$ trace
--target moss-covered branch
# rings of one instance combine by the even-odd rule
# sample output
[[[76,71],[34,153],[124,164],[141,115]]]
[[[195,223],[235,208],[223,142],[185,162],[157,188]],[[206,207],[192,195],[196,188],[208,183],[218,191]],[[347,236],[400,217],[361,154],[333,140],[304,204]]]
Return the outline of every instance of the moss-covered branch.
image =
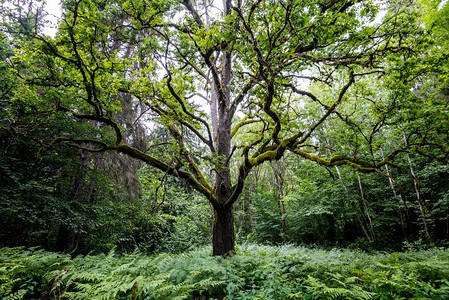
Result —
[[[206,186],[196,179],[194,175],[191,173],[180,169],[180,166],[171,166],[163,162],[158,159],[139,150],[124,144],[121,144],[113,148],[119,152],[126,154],[134,158],[141,160],[149,165],[165,172],[169,175],[179,176],[179,177],[184,179],[195,189],[205,196],[211,203],[214,207],[218,207],[219,204],[214,196],[210,186]]]
[[[251,118],[249,119],[248,120],[249,116],[247,114],[243,119],[232,128],[231,133],[231,138],[235,136],[235,135],[241,127],[245,126],[246,125],[258,122],[260,122],[260,120],[256,120]]]
[[[332,166],[337,166],[348,165],[354,169],[358,172],[365,173],[369,173],[376,172],[377,168],[376,166],[367,166],[364,164],[359,163],[346,159],[339,155],[336,155],[327,160],[315,155],[308,153],[297,148],[293,149],[289,148],[289,151],[298,155],[308,160],[313,161],[323,166],[329,167]]]

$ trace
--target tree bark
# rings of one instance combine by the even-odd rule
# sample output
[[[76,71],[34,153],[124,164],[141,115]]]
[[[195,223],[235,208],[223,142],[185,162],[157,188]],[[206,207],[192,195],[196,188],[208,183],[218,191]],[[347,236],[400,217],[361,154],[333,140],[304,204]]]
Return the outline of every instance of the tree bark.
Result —
[[[232,207],[227,208],[214,209],[213,234],[213,256],[223,256],[232,255],[235,251],[235,244],[234,221],[234,217]]]
[[[233,115],[230,111],[231,101],[231,92],[230,88],[231,78],[232,54],[223,50],[221,53],[222,66],[221,71],[221,77],[219,81],[215,81],[212,87],[217,97],[217,108],[218,123],[217,134],[217,144],[218,164],[216,172],[215,187],[214,194],[217,200],[218,204],[214,209],[214,221],[212,230],[213,236],[213,256],[224,256],[229,255],[235,252],[235,243],[234,220],[232,205],[234,203],[226,204],[232,195],[231,176],[229,168],[229,161],[231,154],[231,133],[232,119]],[[230,0],[224,0],[223,3],[225,16],[230,13]]]

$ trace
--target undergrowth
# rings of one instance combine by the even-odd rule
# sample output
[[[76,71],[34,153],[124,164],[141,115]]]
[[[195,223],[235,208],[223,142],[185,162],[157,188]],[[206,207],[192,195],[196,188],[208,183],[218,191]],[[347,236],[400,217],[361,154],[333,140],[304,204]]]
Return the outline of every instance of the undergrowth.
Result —
[[[228,258],[212,257],[210,247],[178,255],[164,254],[149,256],[139,253],[120,255],[112,251],[106,255],[89,255],[72,258],[68,256],[35,249],[11,248],[0,248],[0,298],[5,299],[449,299],[449,250],[437,249],[399,253],[379,253],[371,254],[350,250],[333,250],[329,251],[288,246],[278,246],[245,245],[238,247],[236,255]]]

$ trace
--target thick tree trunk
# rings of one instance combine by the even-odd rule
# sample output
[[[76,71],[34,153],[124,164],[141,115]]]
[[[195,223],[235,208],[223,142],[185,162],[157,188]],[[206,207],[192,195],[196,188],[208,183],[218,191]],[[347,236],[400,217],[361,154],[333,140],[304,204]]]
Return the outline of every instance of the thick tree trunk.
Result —
[[[212,228],[213,240],[213,256],[225,256],[234,253],[235,247],[234,216],[233,217],[232,203],[228,202],[232,193],[231,177],[229,169],[229,162],[231,154],[231,129],[233,113],[231,111],[231,79],[232,52],[223,51],[220,56],[221,60],[221,68],[213,77],[211,82],[212,96],[211,110],[213,130],[213,142],[216,147],[216,153],[218,156],[218,163],[216,167],[216,173],[214,195],[218,203],[214,204],[214,220]],[[229,15],[231,7],[231,0],[223,0],[223,11],[224,15]],[[215,66],[215,61],[210,63]],[[208,15],[206,10],[206,18],[208,19]],[[205,21],[209,24],[209,20]]]
[[[218,256],[224,256],[232,254],[235,248],[234,218],[232,208],[232,204],[226,204],[232,194],[231,181],[231,177],[229,169],[229,161],[231,153],[231,136],[232,114],[230,114],[230,92],[231,70],[231,53],[223,53],[222,61],[223,67],[221,77],[221,87],[217,83],[213,88],[219,88],[226,87],[221,91],[221,100],[219,96],[218,107],[217,153],[219,158],[215,182],[215,190],[214,194],[218,202],[218,206],[214,208],[213,239],[213,255]],[[216,91],[218,96],[220,92]]]
[[[213,256],[223,256],[232,255],[235,251],[235,244],[234,221],[234,217],[232,208],[220,209],[214,209],[214,218],[212,232],[213,230]]]

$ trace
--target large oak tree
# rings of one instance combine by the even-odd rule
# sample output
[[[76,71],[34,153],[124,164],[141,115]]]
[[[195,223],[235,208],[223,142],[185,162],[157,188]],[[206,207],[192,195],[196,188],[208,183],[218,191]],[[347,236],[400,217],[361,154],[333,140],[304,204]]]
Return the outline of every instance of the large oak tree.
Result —
[[[348,115],[338,109],[365,77],[379,78],[384,74],[385,60],[390,54],[401,53],[404,58],[414,53],[412,41],[420,28],[411,28],[413,19],[398,8],[391,8],[381,23],[376,17],[379,10],[374,1],[340,0],[224,0],[222,4],[215,1],[115,0],[66,0],[61,3],[63,12],[56,37],[45,36],[37,22],[20,22],[33,15],[37,21],[40,10],[11,9],[5,15],[17,25],[8,28],[9,37],[26,36],[15,44],[16,55],[10,66],[19,80],[11,105],[28,111],[33,124],[45,125],[46,118],[62,118],[73,123],[73,127],[39,142],[47,148],[63,142],[93,152],[115,151],[138,159],[170,175],[182,178],[207,199],[214,208],[213,237],[213,255],[225,255],[233,251],[235,242],[233,207],[244,187],[245,180],[252,169],[265,162],[280,160],[287,151],[327,167],[347,165],[359,172],[376,172],[402,150],[398,148],[379,160],[362,161],[349,153],[334,153],[328,148],[329,157],[320,157],[317,150],[320,146],[314,132],[330,119],[348,122]],[[149,141],[147,147],[134,147],[129,137],[135,124],[147,124],[147,130],[163,128],[170,137],[163,143]],[[123,97],[129,97],[136,103],[126,108],[137,110],[135,121],[124,124],[118,118]],[[29,121],[17,120],[10,114],[10,129],[18,134],[30,134]],[[308,87],[315,83],[327,86],[326,93]],[[307,105],[316,107],[314,114],[304,114]]]

